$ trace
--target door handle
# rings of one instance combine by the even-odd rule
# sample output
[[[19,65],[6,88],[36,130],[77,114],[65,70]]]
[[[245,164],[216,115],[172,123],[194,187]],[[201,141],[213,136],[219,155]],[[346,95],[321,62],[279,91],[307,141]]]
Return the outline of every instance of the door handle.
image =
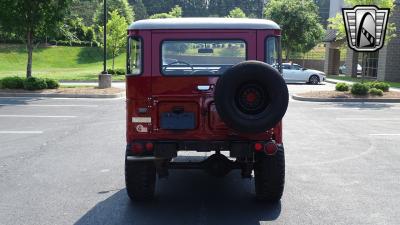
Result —
[[[198,85],[197,88],[198,91],[209,91],[211,89],[211,85]]]

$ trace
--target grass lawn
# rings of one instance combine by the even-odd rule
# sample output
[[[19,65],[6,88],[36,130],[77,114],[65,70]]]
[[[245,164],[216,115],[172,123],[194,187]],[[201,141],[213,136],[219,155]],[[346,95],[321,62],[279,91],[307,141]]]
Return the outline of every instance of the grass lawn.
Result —
[[[61,46],[57,47],[39,47],[34,50],[33,59],[33,76],[53,78],[59,80],[69,80],[73,81],[88,80],[97,80],[98,74],[102,71],[103,65],[101,48],[81,47],[68,47]],[[16,45],[0,44],[0,78],[8,76],[26,76],[26,71],[27,53],[24,45]],[[125,68],[126,55],[122,54],[116,58],[115,68]],[[124,80],[126,76],[114,76],[112,80]],[[108,68],[111,68],[112,59],[108,59]]]
[[[361,78],[354,78],[347,76],[342,76],[328,75],[328,78],[330,78],[338,80],[348,81],[357,82],[361,82],[362,80]],[[400,88],[400,82],[386,82],[384,83],[388,83],[391,87]],[[368,78],[365,78],[364,81],[368,82],[369,81]]]

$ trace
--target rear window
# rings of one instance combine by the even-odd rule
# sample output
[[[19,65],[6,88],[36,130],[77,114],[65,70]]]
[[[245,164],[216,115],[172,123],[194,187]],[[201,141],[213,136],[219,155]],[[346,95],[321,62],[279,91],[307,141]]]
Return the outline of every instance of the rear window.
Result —
[[[188,75],[221,75],[228,69],[236,64],[246,60],[246,51],[247,47],[245,41],[241,40],[174,40],[172,41],[165,41],[162,43],[161,66],[161,71],[163,75],[173,75],[171,76]]]

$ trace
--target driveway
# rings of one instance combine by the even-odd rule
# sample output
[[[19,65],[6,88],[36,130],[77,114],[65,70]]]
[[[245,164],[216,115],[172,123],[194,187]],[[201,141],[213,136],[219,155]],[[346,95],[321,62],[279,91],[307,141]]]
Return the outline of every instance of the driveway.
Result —
[[[253,180],[242,180],[238,172],[233,172],[222,179],[210,177],[202,171],[172,171],[168,179],[158,180],[156,201],[148,204],[130,203],[125,192],[124,177],[125,121],[125,100],[73,99],[0,98],[0,224],[151,224],[250,224],[400,224],[400,210],[398,206],[400,200],[400,154],[398,146],[400,142],[400,104],[324,103],[299,102],[291,99],[288,112],[284,120],[284,135],[287,167],[285,192],[281,202],[277,204],[259,204],[253,198],[254,187]],[[294,93],[309,88],[326,88],[330,85],[289,85],[290,92]]]

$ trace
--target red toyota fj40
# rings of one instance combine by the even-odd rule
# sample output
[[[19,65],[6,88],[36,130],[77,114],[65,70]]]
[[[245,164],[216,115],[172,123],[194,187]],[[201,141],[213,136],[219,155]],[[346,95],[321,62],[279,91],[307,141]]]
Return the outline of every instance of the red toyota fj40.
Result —
[[[129,197],[134,200],[148,200],[153,198],[155,190],[156,174],[160,177],[168,176],[168,169],[188,169],[203,168],[212,175],[223,176],[233,169],[241,169],[241,173],[244,178],[251,178],[254,169],[256,195],[259,200],[276,201],[281,198],[284,187],[285,168],[281,121],[288,107],[288,89],[281,75],[281,66],[280,27],[272,21],[257,19],[199,18],[177,18],[175,19],[157,19],[137,21],[130,26],[129,33],[126,87],[127,144],[125,163],[126,186]],[[183,162],[176,159],[180,151],[216,152],[202,162]],[[229,159],[226,155],[225,151],[229,152]]]

